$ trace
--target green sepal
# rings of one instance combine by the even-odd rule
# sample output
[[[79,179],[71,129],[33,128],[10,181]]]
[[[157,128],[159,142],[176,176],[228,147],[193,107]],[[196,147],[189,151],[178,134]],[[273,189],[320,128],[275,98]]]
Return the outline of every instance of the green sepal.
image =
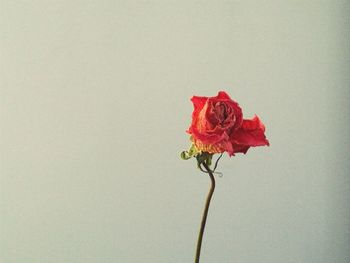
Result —
[[[180,156],[183,160],[187,160],[193,157],[196,157],[200,152],[196,147],[193,143],[188,151],[185,151],[181,152]]]
[[[180,155],[180,156],[183,160],[187,160],[191,158],[192,156],[189,155],[188,151],[182,151]]]
[[[203,163],[205,163],[209,168],[212,162],[212,160],[213,154],[206,152],[202,152],[202,153],[197,155],[196,157],[197,161],[197,165],[199,169],[201,169],[200,165]]]

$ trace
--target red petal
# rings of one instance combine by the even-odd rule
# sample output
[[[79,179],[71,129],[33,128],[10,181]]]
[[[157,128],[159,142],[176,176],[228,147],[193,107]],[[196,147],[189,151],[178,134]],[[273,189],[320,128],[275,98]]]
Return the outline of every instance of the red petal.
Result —
[[[225,92],[223,91],[219,91],[217,96],[212,98],[219,99],[226,99],[231,100],[230,96]]]
[[[191,100],[193,103],[194,109],[192,115],[192,121],[191,125],[187,131],[185,131],[191,134],[192,132],[192,127],[195,126],[198,118],[199,113],[203,108],[205,105],[208,98],[207,97],[203,97],[193,96],[191,99]]]
[[[264,135],[265,128],[264,124],[261,121],[256,114],[252,120],[243,120],[242,126],[232,134],[230,139],[233,144],[236,144],[244,146],[262,146],[269,145],[269,141],[266,138],[265,133]]]
[[[252,120],[244,120],[242,124],[242,128],[245,130],[250,131],[257,130],[261,130],[263,132],[265,131],[265,127],[263,123],[261,121],[257,115],[255,115]]]
[[[193,96],[191,99],[192,103],[193,102],[195,112],[196,111],[200,111],[204,106],[208,98],[206,97]]]
[[[238,152],[242,153],[246,154],[246,153],[250,147],[250,146],[241,145],[237,144],[233,144],[232,146],[234,154],[235,153],[240,153]]]

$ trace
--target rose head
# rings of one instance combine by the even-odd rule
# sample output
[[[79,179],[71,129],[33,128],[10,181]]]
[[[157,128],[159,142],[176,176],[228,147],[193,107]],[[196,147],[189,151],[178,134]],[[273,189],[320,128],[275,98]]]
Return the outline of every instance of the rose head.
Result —
[[[224,91],[220,91],[216,97],[203,97],[193,96],[191,100],[194,106],[194,110],[192,114],[192,122],[187,132],[191,135],[191,139],[197,151],[202,152],[207,152],[211,154],[227,152],[231,156],[239,152],[246,153],[250,147],[270,145],[265,136],[265,127],[256,114],[252,120],[243,119],[242,110],[237,102],[233,101]]]

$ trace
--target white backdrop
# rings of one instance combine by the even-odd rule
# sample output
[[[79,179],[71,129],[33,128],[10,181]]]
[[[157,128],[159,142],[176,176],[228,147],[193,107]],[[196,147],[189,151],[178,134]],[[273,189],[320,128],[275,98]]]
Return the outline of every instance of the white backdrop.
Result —
[[[185,132],[191,121],[192,104],[189,99],[193,95],[212,96],[224,89],[242,106],[246,119],[257,113],[265,124],[271,146],[251,149],[246,156],[224,157],[218,168],[225,176],[217,179],[217,187],[211,206],[202,251],[202,263],[260,263],[270,262],[311,263],[350,262],[349,162],[350,146],[349,104],[350,6],[348,1],[41,1],[20,1],[2,0],[0,4],[0,126],[0,261],[6,263],[96,263],[178,263],[193,262],[198,229],[209,182],[208,177],[198,171],[194,160],[181,161],[178,154],[189,146],[188,136]]]

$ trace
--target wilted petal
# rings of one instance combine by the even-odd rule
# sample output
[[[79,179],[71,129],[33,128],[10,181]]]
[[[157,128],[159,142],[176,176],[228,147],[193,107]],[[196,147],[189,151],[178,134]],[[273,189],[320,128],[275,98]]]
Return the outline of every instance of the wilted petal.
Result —
[[[225,92],[223,91],[219,91],[217,97],[216,95],[216,99],[224,99],[231,100],[230,96]]]
[[[240,128],[233,133],[232,134],[230,138],[231,142],[234,144],[245,146],[262,146],[269,145],[269,141],[266,138],[265,133],[264,135],[265,130],[265,126],[264,125],[261,121],[258,116],[255,115],[253,119],[249,120],[243,120],[242,125]]]

